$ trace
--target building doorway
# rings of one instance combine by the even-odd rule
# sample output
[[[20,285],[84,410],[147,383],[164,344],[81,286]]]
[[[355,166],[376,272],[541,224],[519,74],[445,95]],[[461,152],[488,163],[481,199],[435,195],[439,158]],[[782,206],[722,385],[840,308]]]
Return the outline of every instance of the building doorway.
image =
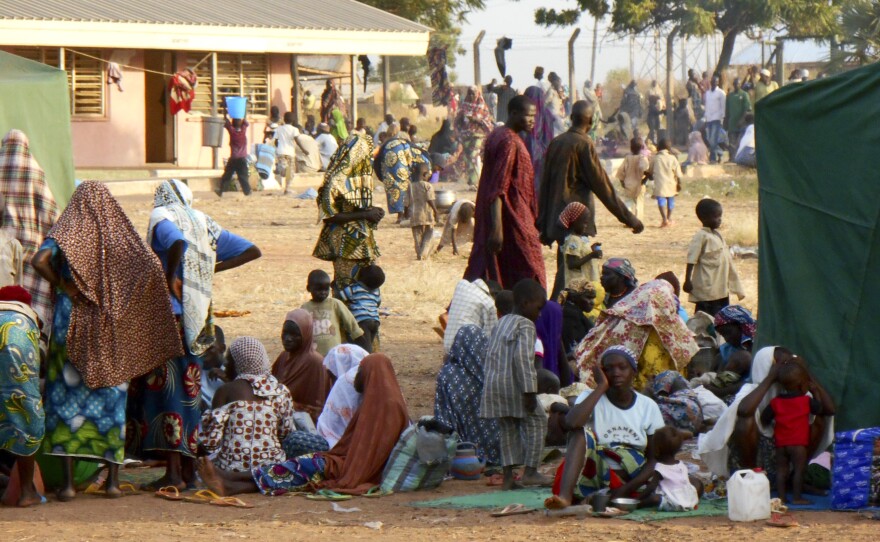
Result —
[[[172,164],[177,164],[174,120],[169,111],[167,104],[167,78],[163,75],[146,71],[145,76],[145,155],[147,163]],[[174,73],[172,53],[165,51],[144,50],[144,69],[164,73]]]

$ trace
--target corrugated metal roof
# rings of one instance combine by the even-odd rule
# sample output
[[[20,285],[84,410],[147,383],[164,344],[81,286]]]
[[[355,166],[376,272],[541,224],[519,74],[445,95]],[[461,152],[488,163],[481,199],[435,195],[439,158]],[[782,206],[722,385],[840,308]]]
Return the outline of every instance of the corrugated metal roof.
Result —
[[[44,0],[36,1],[0,0],[0,19],[54,21],[220,26],[287,29],[372,31],[387,32],[429,32],[430,28],[352,0],[260,0],[247,2],[242,0]]]

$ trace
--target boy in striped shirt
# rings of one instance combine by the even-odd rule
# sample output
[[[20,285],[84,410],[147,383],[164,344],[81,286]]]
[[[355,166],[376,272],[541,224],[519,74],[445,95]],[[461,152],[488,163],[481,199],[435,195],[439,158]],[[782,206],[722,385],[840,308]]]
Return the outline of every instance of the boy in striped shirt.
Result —
[[[374,263],[360,269],[355,282],[340,291],[340,297],[348,306],[358,324],[364,332],[364,342],[369,346],[368,350],[375,353],[379,348],[379,340],[378,333],[380,324],[379,317],[379,309],[381,302],[380,287],[384,284],[385,278],[383,270]]]

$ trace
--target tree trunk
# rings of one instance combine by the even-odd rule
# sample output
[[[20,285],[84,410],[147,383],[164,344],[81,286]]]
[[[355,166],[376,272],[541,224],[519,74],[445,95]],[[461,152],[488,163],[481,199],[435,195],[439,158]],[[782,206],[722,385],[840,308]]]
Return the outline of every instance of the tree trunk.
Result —
[[[733,52],[736,40],[740,32],[740,29],[731,29],[724,35],[721,53],[720,53],[715,71],[715,73],[721,74],[729,67]]]

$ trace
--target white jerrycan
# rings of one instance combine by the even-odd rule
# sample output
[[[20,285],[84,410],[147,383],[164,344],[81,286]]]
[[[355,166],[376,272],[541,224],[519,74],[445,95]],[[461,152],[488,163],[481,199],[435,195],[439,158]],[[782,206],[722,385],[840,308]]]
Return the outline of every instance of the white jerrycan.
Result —
[[[769,480],[764,472],[746,469],[737,471],[733,474],[727,484],[729,520],[745,522],[768,519],[771,515],[770,494]]]

